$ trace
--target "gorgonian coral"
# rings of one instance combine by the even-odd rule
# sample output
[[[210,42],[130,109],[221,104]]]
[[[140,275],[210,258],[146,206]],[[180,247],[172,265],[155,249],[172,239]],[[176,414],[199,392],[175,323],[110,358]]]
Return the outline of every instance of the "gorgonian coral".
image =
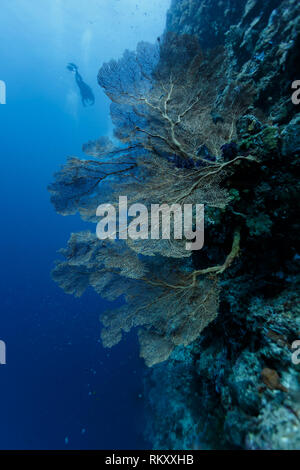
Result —
[[[228,66],[224,52],[221,48],[204,56],[195,38],[168,34],[155,45],[140,43],[136,52],[126,51],[121,59],[104,64],[98,73],[98,81],[111,101],[111,116],[115,127],[113,140],[102,136],[98,141],[86,144],[83,148],[89,159],[71,158],[56,176],[55,182],[49,188],[57,211],[64,215],[78,212],[85,220],[97,222],[96,210],[99,204],[106,202],[117,204],[119,195],[127,195],[129,203],[139,202],[149,207],[153,204],[202,204],[214,208],[224,208],[231,198],[222,183],[242,161],[252,164],[254,159],[250,154],[238,155],[235,145],[230,143],[234,139],[236,118],[247,108],[247,86],[224,85],[221,71]],[[120,309],[103,314],[102,343],[109,348],[121,339],[123,333],[137,326],[142,355],[149,366],[167,359],[177,345],[191,343],[216,316],[218,309],[218,278],[232,263],[239,253],[240,229],[236,227],[231,248],[218,265],[195,270],[190,259],[191,252],[186,251],[181,240],[109,240],[101,241],[90,232],[73,234],[66,249],[62,251],[66,261],[57,263],[52,276],[67,293],[80,295],[91,285],[102,297],[112,301],[123,295],[126,302]],[[226,105],[226,111],[219,119],[215,118],[220,102]],[[245,91],[242,100],[236,90],[243,87]]]

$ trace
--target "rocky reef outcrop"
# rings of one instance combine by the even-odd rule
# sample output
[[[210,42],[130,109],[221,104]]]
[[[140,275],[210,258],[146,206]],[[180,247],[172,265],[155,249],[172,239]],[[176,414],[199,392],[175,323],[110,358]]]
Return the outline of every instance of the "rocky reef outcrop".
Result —
[[[243,316],[239,314],[232,318],[228,312],[221,314],[215,324],[208,328],[199,341],[186,348],[178,348],[172,355],[168,362],[155,367],[148,375],[146,385],[149,390],[149,423],[147,431],[156,449],[285,449],[299,449],[300,403],[299,365],[293,364],[291,360],[293,342],[300,327],[299,290],[293,285],[273,299],[258,297],[252,299]],[[227,295],[235,295],[234,288]]]
[[[213,0],[204,1],[188,0],[173,0],[167,19],[167,30],[182,34],[196,35],[203,49],[224,45],[230,56],[230,66],[227,72],[227,78],[254,84],[256,93],[253,100],[253,105],[258,107],[267,113],[274,122],[281,123],[287,123],[295,111],[290,99],[292,81],[300,76],[300,6],[298,0],[272,0],[265,2],[258,0],[221,0],[217,3]]]
[[[238,116],[236,138],[228,151],[257,157],[259,164],[237,170],[224,184],[234,200],[227,211],[216,209],[207,214],[207,239],[205,248],[193,256],[194,267],[201,269],[204,261],[213,264],[229,243],[232,227],[240,222],[243,240],[240,258],[224,276],[221,283],[222,291],[219,315],[192,345],[177,348],[168,361],[156,366],[148,372],[145,384],[149,400],[149,422],[147,434],[157,449],[300,449],[300,366],[292,360],[294,340],[300,340],[299,281],[300,254],[299,237],[300,225],[298,211],[299,197],[300,116],[298,107],[291,102],[291,83],[300,77],[300,3],[296,0],[272,0],[265,2],[254,0],[205,0],[173,0],[167,19],[167,31],[197,36],[204,52],[219,47],[225,48],[228,60],[226,70],[222,69],[224,88],[219,90],[215,105],[215,114],[221,121],[226,112],[226,98],[229,87],[242,96],[246,89],[252,96],[245,112]]]

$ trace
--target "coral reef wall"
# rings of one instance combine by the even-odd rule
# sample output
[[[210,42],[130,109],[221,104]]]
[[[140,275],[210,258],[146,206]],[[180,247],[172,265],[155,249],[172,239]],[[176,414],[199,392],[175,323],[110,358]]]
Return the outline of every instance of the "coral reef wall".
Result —
[[[291,81],[299,76],[300,70],[299,50],[300,46],[299,27],[299,12],[300,8],[298,0],[270,0],[266,1],[256,0],[223,0],[219,1],[173,0],[172,5],[167,17],[167,30],[183,34],[196,35],[204,49],[224,45],[230,54],[232,68],[226,72],[234,79],[254,80],[257,92],[254,102],[265,108],[276,122],[287,120],[289,115],[293,112],[291,102],[286,110],[283,98],[290,98]]]
[[[166,29],[181,34],[197,35],[201,43],[208,47],[213,47],[224,42],[226,33],[232,25],[239,21],[243,13],[245,5],[245,1],[235,0],[225,0],[217,2],[213,0],[204,1],[188,0],[172,0],[171,7],[167,15],[167,22]]]
[[[149,420],[147,434],[156,449],[300,449],[300,366],[292,361],[293,342],[300,339],[299,284],[300,251],[299,240],[299,181],[300,125],[299,107],[291,102],[293,80],[300,79],[300,3],[296,0],[220,0],[173,0],[167,19],[167,31],[197,36],[204,51],[221,46],[225,47],[228,59],[226,70],[220,70],[224,80],[224,88],[218,95],[215,105],[215,114],[221,121],[226,113],[226,90],[233,86],[241,95],[245,89],[251,90],[251,102],[246,111],[238,117],[235,144],[239,151],[259,157],[260,164],[250,168],[242,168],[229,178],[228,185],[234,200],[229,211],[215,211],[211,216],[205,248],[192,257],[196,268],[203,267],[203,255],[212,264],[228,243],[229,231],[240,219],[243,243],[240,258],[222,280],[222,295],[219,315],[202,333],[200,338],[186,348],[181,346],[174,351],[168,361],[152,367],[145,381],[146,394],[149,398]]]

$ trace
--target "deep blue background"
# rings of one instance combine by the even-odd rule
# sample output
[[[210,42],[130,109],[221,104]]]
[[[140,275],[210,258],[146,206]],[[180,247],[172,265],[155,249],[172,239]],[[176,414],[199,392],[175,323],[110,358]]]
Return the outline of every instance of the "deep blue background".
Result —
[[[0,79],[5,80],[7,87],[7,105],[0,105],[0,144],[1,154],[0,195],[1,207],[0,338],[7,343],[7,365],[0,367],[0,449],[103,448],[142,448],[150,445],[143,440],[142,432],[145,422],[142,378],[145,366],[138,356],[138,345],[134,334],[127,335],[123,342],[111,350],[103,349],[99,340],[100,332],[99,314],[109,306],[90,289],[80,300],[66,295],[51,280],[50,273],[59,248],[64,246],[71,232],[89,228],[77,216],[63,217],[56,214],[49,201],[47,186],[53,179],[52,174],[65,162],[67,155],[81,155],[81,147],[84,142],[111,131],[108,115],[108,101],[96,83],[97,72],[103,61],[121,52],[124,46],[131,47],[140,39],[154,38],[163,27],[165,12],[168,2],[153,2],[152,20],[149,6],[137,14],[132,0],[111,1],[115,9],[105,11],[105,25],[101,28],[102,15],[94,27],[93,19],[100,6],[108,5],[104,0],[91,0],[91,11],[81,10],[83,2],[66,0],[63,8],[60,0],[54,0],[57,9],[51,13],[45,8],[50,0],[2,0],[0,25]],[[96,95],[96,105],[92,108],[82,108],[72,76],[65,68],[68,61],[79,63],[84,78],[93,88]],[[131,24],[123,12],[128,2],[128,13],[133,12]],[[140,26],[141,16],[146,12],[149,17],[148,22]],[[113,26],[119,23],[119,39],[113,32]],[[111,16],[112,24],[106,24]]]

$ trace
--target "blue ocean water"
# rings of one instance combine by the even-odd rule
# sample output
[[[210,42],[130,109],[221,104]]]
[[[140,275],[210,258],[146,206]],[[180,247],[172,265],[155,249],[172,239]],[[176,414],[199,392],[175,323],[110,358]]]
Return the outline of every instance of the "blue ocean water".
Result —
[[[53,179],[53,174],[69,155],[82,156],[81,144],[111,132],[108,101],[97,84],[97,72],[103,62],[120,56],[126,48],[134,49],[139,40],[153,41],[163,32],[169,0],[88,0],[2,0],[0,15],[0,79],[6,82],[8,103],[0,106],[1,192],[1,264],[0,285],[1,295],[0,339],[6,342],[8,364],[0,366],[0,396],[1,402],[0,449],[109,449],[144,448],[150,445],[142,438],[145,421],[142,378],[145,365],[140,361],[135,334],[130,335],[112,350],[104,350],[99,340],[100,332],[99,314],[109,306],[90,289],[80,300],[63,293],[51,279],[50,273],[59,248],[64,247],[70,233],[90,228],[76,216],[65,218],[56,214],[51,204],[47,186]],[[96,100],[94,107],[83,107],[72,75],[66,68],[67,62],[76,62],[85,81],[92,87]]]

